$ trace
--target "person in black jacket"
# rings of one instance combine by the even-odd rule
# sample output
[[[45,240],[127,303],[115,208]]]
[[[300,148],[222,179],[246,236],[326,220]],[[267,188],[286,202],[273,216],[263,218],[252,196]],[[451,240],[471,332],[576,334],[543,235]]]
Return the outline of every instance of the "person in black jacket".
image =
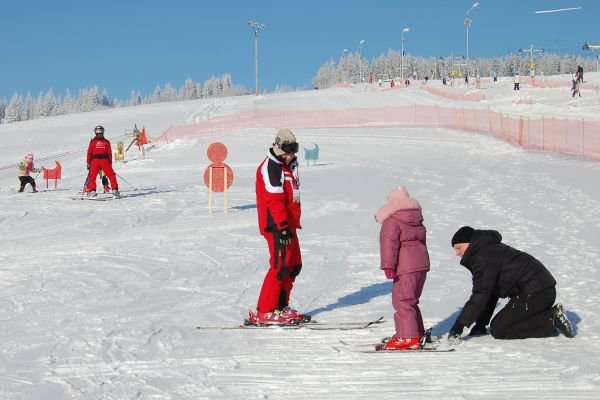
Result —
[[[503,243],[501,234],[494,230],[476,230],[471,227],[463,226],[454,235],[451,242],[457,256],[461,257],[460,263],[471,272],[473,279],[473,286],[471,295],[449,333],[449,339],[459,338],[464,328],[475,323],[468,336],[473,336],[487,334],[487,328],[499,298],[510,298],[508,304],[496,314],[490,325],[490,332],[493,337],[499,339],[518,339],[556,336],[559,332],[568,337],[574,337],[574,331],[560,304],[554,305],[556,297],[556,280],[541,262],[532,256]]]

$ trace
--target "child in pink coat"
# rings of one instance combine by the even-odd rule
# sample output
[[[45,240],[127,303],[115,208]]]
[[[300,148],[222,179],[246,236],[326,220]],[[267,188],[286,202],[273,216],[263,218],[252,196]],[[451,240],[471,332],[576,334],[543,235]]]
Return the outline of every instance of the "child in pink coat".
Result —
[[[406,188],[402,186],[389,194],[386,204],[378,210],[375,216],[377,222],[381,223],[380,238],[380,248],[381,266],[387,279],[393,279],[392,301],[395,311],[394,317],[396,333],[383,347],[387,350],[402,350],[419,348],[424,332],[423,320],[418,305],[430,265],[426,242],[426,229],[423,224],[421,207],[417,200],[411,198]]]
[[[33,157],[34,159],[33,153],[29,153],[25,155],[23,160],[18,164],[18,177],[20,181],[20,187],[19,192],[23,192],[27,184],[31,184],[33,192],[37,192],[36,185],[34,178],[29,175],[33,172],[38,174],[41,170],[34,168]]]

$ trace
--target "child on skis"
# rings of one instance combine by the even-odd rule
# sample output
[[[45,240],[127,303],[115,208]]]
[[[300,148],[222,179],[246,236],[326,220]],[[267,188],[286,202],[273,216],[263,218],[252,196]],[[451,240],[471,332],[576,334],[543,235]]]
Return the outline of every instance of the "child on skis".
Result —
[[[35,169],[33,161],[34,157],[32,153],[29,153],[25,155],[23,160],[19,163],[18,168],[18,177],[20,181],[20,187],[19,192],[23,192],[27,184],[31,185],[34,193],[37,192],[35,180],[30,175],[31,172],[38,173],[41,171],[39,169]]]
[[[396,334],[383,345],[384,350],[407,350],[420,348],[424,333],[424,327],[421,313],[418,304],[430,266],[429,257],[426,245],[426,229],[423,224],[422,210],[419,202],[411,197],[405,187],[401,186],[389,194],[385,205],[377,211],[375,218],[377,222],[381,224],[380,237],[380,250],[381,266],[387,279],[393,279],[392,302],[395,312],[394,317]]]
[[[111,144],[104,136],[104,127],[99,125],[94,128],[95,137],[90,142],[88,147],[87,158],[88,176],[86,182],[86,188],[89,197],[96,197],[96,178],[101,169],[108,178],[115,198],[120,197],[116,175],[112,167],[112,155]]]

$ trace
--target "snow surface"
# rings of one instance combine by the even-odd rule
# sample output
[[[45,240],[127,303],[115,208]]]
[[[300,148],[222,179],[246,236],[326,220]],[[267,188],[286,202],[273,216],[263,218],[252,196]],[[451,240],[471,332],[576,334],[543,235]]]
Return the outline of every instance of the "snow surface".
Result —
[[[384,315],[388,322],[366,331],[255,330],[251,331],[197,331],[195,325],[237,325],[254,306],[267,264],[266,244],[258,233],[254,194],[254,173],[276,131],[252,129],[157,145],[143,161],[131,149],[128,162],[116,166],[124,199],[102,202],[73,200],[85,180],[85,151],[93,126],[101,122],[114,142],[135,123],[146,126],[154,138],[170,126],[209,119],[217,115],[252,110],[318,110],[389,106],[400,102],[441,103],[449,101],[414,88],[389,91],[371,88],[350,88],[153,105],[59,117],[0,126],[0,168],[0,203],[0,399],[433,399],[598,399],[600,386],[600,293],[597,289],[600,227],[599,162],[549,154],[531,153],[486,136],[443,129],[402,128],[308,129],[295,131],[302,144],[319,143],[322,157],[315,167],[301,166],[303,216],[302,245],[304,266],[292,297],[292,305],[322,321],[365,321]],[[558,281],[558,297],[577,329],[577,337],[502,341],[487,337],[465,340],[454,353],[364,354],[357,351],[393,333],[390,286],[379,269],[378,230],[373,215],[391,189],[403,183],[423,205],[432,265],[421,301],[425,323],[437,334],[446,334],[470,292],[470,274],[458,264],[449,243],[452,233],[463,224],[501,230],[505,242],[532,253],[546,264]],[[486,91],[487,104],[468,104],[474,107],[486,106],[514,113],[587,116],[598,111],[599,103],[590,90],[574,103],[565,89],[524,89],[520,95],[536,98],[537,104],[516,104],[507,80]],[[216,213],[208,215],[206,188],[201,184],[208,144],[223,141],[229,148],[228,161],[235,174],[228,216],[222,213],[222,196],[218,196]],[[54,155],[63,164],[64,178],[57,191],[18,194],[15,165],[28,150],[47,160],[36,165],[53,166]]]

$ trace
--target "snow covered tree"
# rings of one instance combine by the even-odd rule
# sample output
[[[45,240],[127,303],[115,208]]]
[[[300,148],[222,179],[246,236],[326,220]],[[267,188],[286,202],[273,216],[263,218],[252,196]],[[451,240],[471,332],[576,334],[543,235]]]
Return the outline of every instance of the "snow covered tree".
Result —
[[[161,101],[162,101],[162,89],[157,85],[154,90],[151,96],[149,97],[148,102],[149,103],[157,103]]]
[[[32,95],[28,92],[25,98],[24,103],[23,109],[24,113],[24,119],[27,120],[32,120],[37,117],[36,113],[36,109],[34,101]]]
[[[0,123],[3,123],[4,117],[5,117],[6,101],[4,98],[0,98]]]
[[[223,75],[221,79],[222,83],[223,93],[221,93],[225,96],[229,96],[233,94],[233,81],[231,75],[227,73]]]
[[[8,105],[5,110],[5,123],[12,123],[17,122],[23,120],[23,100],[22,96],[15,93],[12,97]]]
[[[168,102],[177,100],[177,92],[175,88],[169,83],[167,83],[164,88],[162,92],[162,101],[166,101]]]
[[[189,100],[198,98],[197,86],[195,82],[193,80],[188,78],[185,82],[183,88],[182,87],[180,98],[184,100]]]
[[[61,114],[65,114],[72,113],[77,111],[77,103],[76,99],[72,96],[70,91],[67,87],[66,92],[61,105]]]
[[[49,89],[45,95],[39,95],[36,106],[37,112],[38,117],[48,117],[56,114],[58,103],[55,95],[53,90]]]
[[[320,89],[330,87],[335,85],[337,81],[337,75],[336,64],[332,59],[320,67],[316,77],[312,80],[315,87]]]
[[[142,104],[142,96],[140,92],[138,91],[132,90],[130,93],[130,95],[129,100],[127,104],[130,106],[136,106]]]

